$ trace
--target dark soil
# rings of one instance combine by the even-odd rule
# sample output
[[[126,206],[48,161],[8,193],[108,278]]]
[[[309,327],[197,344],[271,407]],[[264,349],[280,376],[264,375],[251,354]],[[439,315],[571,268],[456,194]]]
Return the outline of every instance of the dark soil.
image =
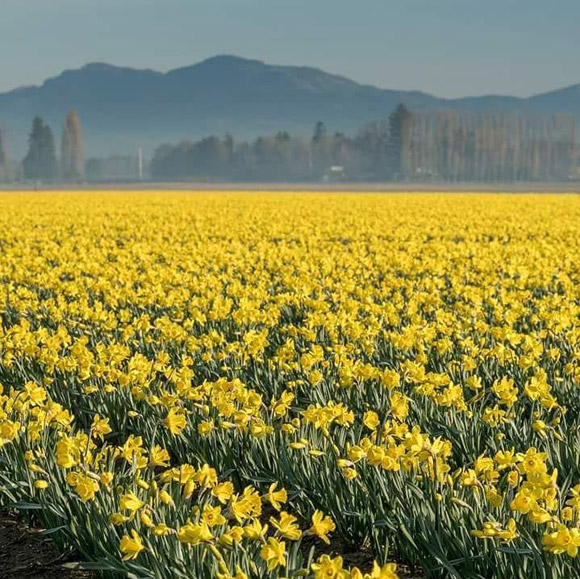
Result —
[[[75,571],[66,569],[61,566],[68,561],[58,554],[48,537],[37,530],[31,528],[20,519],[12,515],[0,513],[0,579],[96,579],[97,575],[83,571]]]
[[[335,536],[332,539],[332,546],[327,546],[319,540],[309,536],[304,536],[301,544],[304,557],[306,558],[311,548],[314,547],[314,561],[322,554],[327,554],[333,557],[340,555],[343,559],[345,568],[357,567],[364,572],[370,572],[373,564],[373,558],[372,554],[369,550],[363,549],[352,550],[347,547],[345,543]],[[399,563],[397,566],[397,573],[401,579],[424,579],[425,576],[420,569],[410,567]]]
[[[98,579],[98,574],[85,571],[71,570],[63,567],[64,563],[70,562],[70,558],[64,557],[58,553],[48,536],[26,524],[22,519],[14,515],[0,512],[0,579]],[[303,542],[304,555],[306,556],[311,547],[315,546],[315,558],[325,553],[335,556],[339,554],[344,558],[345,567],[357,566],[364,571],[370,571],[372,564],[372,555],[366,550],[351,551],[335,537],[332,548],[311,537],[304,537]],[[421,579],[425,576],[419,571],[399,564],[398,573],[401,579]]]

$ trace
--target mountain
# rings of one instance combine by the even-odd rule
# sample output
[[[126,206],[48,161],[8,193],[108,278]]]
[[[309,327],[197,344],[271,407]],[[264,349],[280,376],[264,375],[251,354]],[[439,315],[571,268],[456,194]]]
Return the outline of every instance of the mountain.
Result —
[[[68,70],[38,86],[20,88],[0,95],[0,125],[7,130],[12,152],[18,157],[24,153],[27,136],[32,118],[40,114],[58,131],[68,110],[75,107],[83,123],[88,155],[134,152],[140,144],[149,153],[160,143],[197,139],[205,135],[231,133],[237,137],[248,137],[285,130],[295,134],[310,135],[316,121],[323,120],[332,131],[352,132],[370,121],[386,117],[401,101],[412,109],[507,110],[519,112],[545,113],[566,112],[580,117],[580,85],[526,98],[487,96],[456,99],[442,99],[423,92],[389,90],[361,84],[311,67],[277,66],[233,56],[217,56],[196,64],[164,73],[93,63],[76,70]]]

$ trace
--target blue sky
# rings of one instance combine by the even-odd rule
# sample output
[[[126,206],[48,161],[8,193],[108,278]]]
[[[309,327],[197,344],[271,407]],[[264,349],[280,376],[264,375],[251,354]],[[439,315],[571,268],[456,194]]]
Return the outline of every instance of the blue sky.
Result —
[[[311,65],[383,88],[418,89],[448,97],[496,93],[524,96],[580,82],[580,0],[0,0],[0,92],[25,84],[36,84],[68,68],[75,68],[92,61],[162,70],[188,65],[217,54],[234,54],[278,64]]]

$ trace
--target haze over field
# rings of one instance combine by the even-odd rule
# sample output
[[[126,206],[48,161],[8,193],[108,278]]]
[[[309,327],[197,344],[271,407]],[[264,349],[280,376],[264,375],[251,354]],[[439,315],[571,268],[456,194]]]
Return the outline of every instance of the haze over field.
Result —
[[[145,176],[179,179],[357,180],[432,179],[445,181],[463,179],[566,180],[578,174],[576,125],[580,117],[580,74],[573,57],[578,47],[575,24],[580,18],[580,4],[571,0],[561,0],[556,8],[538,0],[491,0],[480,5],[459,0],[390,2],[367,0],[360,6],[347,1],[181,0],[56,0],[49,4],[28,0],[4,0],[0,36],[12,57],[3,62],[0,77],[0,182],[7,176],[51,180],[64,176],[56,150],[63,120],[72,113],[78,115],[79,141],[89,163],[79,174],[100,180],[130,180]],[[26,171],[22,161],[30,151],[32,119],[46,127],[44,170]],[[401,103],[412,116],[400,135],[390,116]],[[316,124],[324,123],[325,151],[318,159],[311,142]],[[508,153],[496,159],[498,149]]]
[[[318,69],[301,66],[281,66],[227,55],[213,57],[202,62],[163,73],[149,69],[132,69],[94,62],[78,69],[66,71],[36,87],[23,88],[0,95],[0,118],[8,130],[14,151],[24,154],[28,128],[32,117],[38,114],[57,127],[70,108],[75,108],[82,118],[86,130],[88,150],[94,154],[121,153],[134,150],[139,142],[150,154],[159,143],[228,132],[240,139],[285,130],[295,135],[310,136],[316,122],[322,119],[331,131],[355,132],[366,123],[386,118],[400,101],[413,110],[451,109],[468,112],[500,111],[521,114],[542,114],[569,113],[580,119],[580,84],[526,98],[503,96],[487,96],[453,99],[445,99],[425,92],[385,89],[359,84],[342,76],[332,75]]]

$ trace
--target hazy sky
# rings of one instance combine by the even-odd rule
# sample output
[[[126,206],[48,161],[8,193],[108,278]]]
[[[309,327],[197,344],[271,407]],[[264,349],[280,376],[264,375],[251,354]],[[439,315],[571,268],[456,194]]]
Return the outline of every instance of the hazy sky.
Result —
[[[449,97],[492,93],[528,95],[580,82],[580,0],[0,0],[0,92],[25,84],[37,84],[67,68],[75,68],[92,61],[162,70],[188,65],[217,54],[233,54],[279,64],[311,65],[385,88],[418,89]]]

